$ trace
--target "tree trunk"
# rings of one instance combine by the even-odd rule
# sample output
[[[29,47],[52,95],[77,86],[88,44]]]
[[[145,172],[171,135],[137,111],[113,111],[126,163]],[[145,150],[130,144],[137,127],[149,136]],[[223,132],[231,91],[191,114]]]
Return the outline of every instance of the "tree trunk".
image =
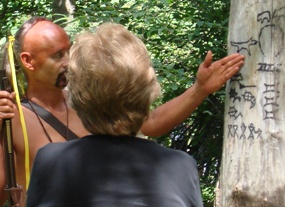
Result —
[[[285,0],[231,0],[231,6],[228,42],[229,53],[239,52],[247,57],[244,66],[239,73],[228,82],[226,89],[226,99],[225,116],[224,139],[222,163],[219,185],[217,188],[216,201],[216,207],[285,207],[285,109],[283,103],[285,103],[284,86],[285,88],[285,51],[284,44],[285,22]]]
[[[75,0],[54,0],[52,6],[53,20],[55,21],[59,20],[57,24],[61,24],[61,25],[65,23],[65,24],[69,22],[73,19],[73,13],[75,9]],[[66,16],[66,19],[60,19]]]

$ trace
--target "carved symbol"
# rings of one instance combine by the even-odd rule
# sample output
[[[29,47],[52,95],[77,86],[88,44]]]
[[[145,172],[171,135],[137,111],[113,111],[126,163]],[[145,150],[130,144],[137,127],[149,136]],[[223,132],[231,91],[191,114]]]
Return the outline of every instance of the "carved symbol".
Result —
[[[269,119],[274,119],[274,111],[272,110],[273,111],[263,110],[265,111],[265,115],[264,120]],[[275,111],[276,111],[276,110],[275,109]]]
[[[248,101],[252,103],[251,104],[250,108],[253,108],[254,107],[256,103],[256,99],[255,98],[252,94],[252,93],[248,91],[244,91],[246,92],[242,95],[244,100],[244,101]]]
[[[242,123],[240,127],[241,132],[241,136],[238,135],[239,130],[239,126],[237,125],[228,125],[228,137],[230,137],[242,139],[250,139],[254,140],[255,139],[262,138],[262,131],[259,127],[257,131],[256,128],[254,124],[252,122],[248,127],[243,123]],[[246,131],[247,127],[249,129],[249,135],[247,138],[246,134]]]
[[[231,41],[231,45],[235,47],[237,47],[237,51],[238,53],[242,51],[242,50],[246,50],[248,53],[250,57],[251,55],[250,46],[255,45],[259,42],[258,41],[253,39],[252,36],[250,39],[244,42],[235,42]]]
[[[269,11],[262,12],[257,15],[257,21],[262,23],[260,24],[263,24],[266,20],[265,26],[262,27],[260,31],[258,40],[259,46],[261,52],[264,56],[269,55],[271,54],[271,50],[268,50],[268,48],[271,48],[271,42],[273,39],[276,40],[280,40],[278,45],[274,48],[274,54],[276,58],[283,51],[284,47],[284,33],[283,29],[279,26],[273,23],[272,19],[274,19],[284,17],[285,9],[285,7],[281,7],[280,9],[275,9],[273,13],[273,18],[271,18],[271,12]],[[264,54],[267,52],[269,54]]]
[[[244,123],[242,123],[241,127],[242,133],[240,137],[240,139],[245,139],[246,138],[245,133],[247,127],[246,127]]]
[[[251,139],[255,139],[254,134],[258,134],[257,138],[263,138],[261,136],[262,130],[260,129],[259,128],[256,132],[254,124],[252,122],[249,127],[248,127],[250,131],[250,134],[248,138]]]
[[[282,8],[276,9],[274,10],[273,15],[273,19],[276,18],[278,18],[285,17],[284,13],[285,15],[285,7],[280,7]]]
[[[238,132],[237,134],[238,129],[238,125],[228,125],[228,131],[229,129],[228,136],[229,137],[231,137],[236,138],[234,137],[238,138]]]
[[[262,131],[263,130],[259,129],[257,131],[258,137],[257,135],[257,139],[260,138],[262,139],[261,133],[262,135]]]
[[[281,69],[282,64],[272,64],[262,63],[258,63],[259,67],[260,66],[257,70],[257,71],[266,72],[274,72],[272,73],[276,72],[280,72],[280,67]]]
[[[274,54],[276,58],[279,54],[280,56],[281,51],[283,51],[284,47],[284,34],[283,30],[279,26],[272,24],[271,25],[267,25],[261,28],[259,35],[259,46],[261,53],[265,56],[269,55],[264,53],[266,52],[266,49],[263,48],[270,48],[271,46],[271,41],[273,40],[280,39],[279,43],[275,49],[274,47],[275,51]],[[270,54],[270,50],[267,49],[267,52]]]
[[[265,91],[263,93],[275,92],[275,85],[273,84],[266,84],[265,82],[264,86],[265,84]]]
[[[263,93],[268,95],[266,96],[264,96],[265,102],[263,106],[264,108],[264,120],[267,119],[274,119],[274,113],[278,111],[278,109],[274,109],[270,108],[268,110],[268,106],[277,107],[280,105],[277,102],[278,97],[279,99],[279,93],[281,93],[277,90],[277,86],[273,84],[264,84],[265,86],[265,91]]]
[[[265,98],[265,102],[264,106],[272,105],[275,106],[280,106],[276,103],[275,98],[271,97],[263,97]]]
[[[241,101],[241,97],[238,96],[238,94],[234,88],[231,88],[229,94],[231,99],[232,97],[233,99],[233,103],[237,100]]]
[[[239,89],[248,88],[252,87],[256,87],[256,85],[245,85],[241,83],[239,83],[243,80],[243,76],[239,73],[235,75],[231,78],[230,82],[238,82],[239,86]]]
[[[242,115],[241,113],[237,113],[239,112],[234,108],[236,107],[230,107],[228,114],[229,114],[230,118],[234,118],[236,120],[239,116],[243,116]]]
[[[271,22],[271,13],[268,11],[264,11],[266,12],[262,12],[257,15],[257,20],[258,22],[261,21],[262,25],[264,21]]]
[[[231,134],[232,136],[231,131],[232,125],[228,125],[228,136],[229,138]]]

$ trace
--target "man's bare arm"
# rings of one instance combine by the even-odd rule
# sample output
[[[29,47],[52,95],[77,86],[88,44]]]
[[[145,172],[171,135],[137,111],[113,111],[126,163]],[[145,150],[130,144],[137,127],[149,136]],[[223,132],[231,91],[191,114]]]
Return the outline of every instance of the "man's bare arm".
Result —
[[[237,54],[233,54],[212,63],[212,53],[213,52],[209,51],[203,63],[199,67],[196,80],[193,86],[188,89],[181,95],[158,107],[153,111],[151,113],[149,117],[143,124],[141,130],[144,135],[157,137],[165,134],[188,118],[193,112],[202,102],[208,95],[215,92],[221,88],[229,79],[239,71],[242,66],[244,62],[244,56]]]

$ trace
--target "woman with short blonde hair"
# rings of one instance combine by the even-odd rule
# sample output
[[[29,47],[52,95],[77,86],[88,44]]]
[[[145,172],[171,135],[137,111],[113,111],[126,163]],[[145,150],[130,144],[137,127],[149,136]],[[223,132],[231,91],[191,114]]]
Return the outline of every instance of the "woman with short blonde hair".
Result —
[[[140,128],[144,120],[149,114],[150,105],[160,93],[160,88],[146,48],[143,42],[121,25],[117,24],[105,23],[98,28],[95,34],[87,33],[79,35],[76,39],[76,44],[72,47],[70,52],[69,87],[72,106],[77,112],[87,130],[94,134],[127,135],[136,135]]]

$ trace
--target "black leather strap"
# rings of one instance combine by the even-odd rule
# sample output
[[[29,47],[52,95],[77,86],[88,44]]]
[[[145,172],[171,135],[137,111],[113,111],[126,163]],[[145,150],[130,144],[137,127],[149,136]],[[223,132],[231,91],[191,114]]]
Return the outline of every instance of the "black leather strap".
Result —
[[[29,101],[25,98],[24,97],[21,101],[22,106],[24,106],[32,111],[34,111],[33,110],[30,105],[31,104],[37,114],[51,126],[64,137],[68,140],[71,140],[79,138],[76,134],[75,134],[68,128],[59,120],[52,114],[51,113],[40,106],[30,101]],[[66,134],[68,134],[68,137],[66,137]],[[65,132],[69,131],[68,132],[68,133]]]

